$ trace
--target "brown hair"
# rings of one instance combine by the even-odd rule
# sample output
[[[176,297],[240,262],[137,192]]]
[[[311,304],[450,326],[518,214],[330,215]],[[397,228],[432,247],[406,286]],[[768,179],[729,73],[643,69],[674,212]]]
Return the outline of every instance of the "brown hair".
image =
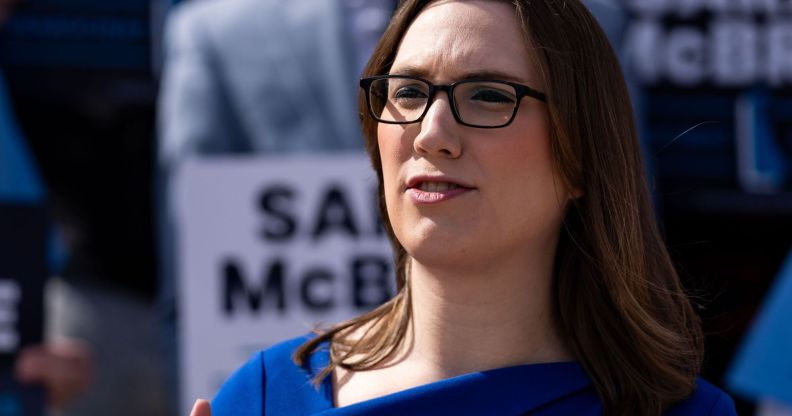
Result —
[[[585,368],[603,403],[605,415],[655,415],[691,394],[701,365],[703,344],[699,320],[682,288],[656,224],[649,192],[646,183],[631,105],[618,61],[606,37],[591,14],[579,0],[500,0],[513,4],[524,35],[545,84],[554,163],[567,187],[584,191],[568,206],[556,254],[554,289],[557,324],[568,347]],[[330,340],[330,363],[316,378],[320,380],[338,366],[354,371],[376,368],[396,352],[405,338],[411,316],[407,253],[395,237],[384,204],[383,181],[375,122],[368,115],[362,95],[359,103],[366,148],[378,177],[381,215],[395,252],[398,293],[394,298],[370,312],[336,326],[302,345],[293,355],[297,365],[306,365],[308,356],[323,342]],[[364,77],[388,73],[401,40],[410,24],[431,0],[403,0],[364,71]],[[362,335],[353,340],[350,334],[362,330]]]

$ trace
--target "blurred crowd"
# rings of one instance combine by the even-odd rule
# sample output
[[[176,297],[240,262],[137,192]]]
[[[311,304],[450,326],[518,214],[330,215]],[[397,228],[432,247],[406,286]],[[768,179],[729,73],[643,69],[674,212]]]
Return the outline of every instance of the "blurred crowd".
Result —
[[[13,373],[18,383],[42,385],[50,412],[66,415],[176,415],[178,380],[178,327],[174,232],[174,176],[183,162],[191,158],[233,154],[289,154],[326,153],[363,149],[357,116],[357,78],[397,4],[394,0],[192,0],[186,1],[0,0],[0,189],[0,206],[44,207],[46,280],[42,290],[42,334],[13,354]],[[792,412],[792,380],[767,390],[772,371],[757,371],[756,356],[770,357],[759,366],[792,369],[792,362],[772,361],[784,345],[792,345],[792,332],[779,317],[792,313],[792,266],[781,267],[792,241],[792,77],[773,86],[755,82],[731,86],[650,84],[631,71],[630,60],[649,57],[630,53],[631,36],[648,36],[645,27],[629,23],[644,16],[618,0],[587,0],[622,58],[638,115],[660,222],[688,289],[699,295],[709,351],[704,376],[736,393],[742,414],[750,414],[758,401],[763,412]],[[0,240],[10,245],[28,231],[19,222],[0,222]],[[769,144],[753,139],[768,130],[773,138]],[[761,306],[770,287],[774,296]],[[722,122],[719,108],[732,117]],[[689,101],[681,112],[678,100]]]

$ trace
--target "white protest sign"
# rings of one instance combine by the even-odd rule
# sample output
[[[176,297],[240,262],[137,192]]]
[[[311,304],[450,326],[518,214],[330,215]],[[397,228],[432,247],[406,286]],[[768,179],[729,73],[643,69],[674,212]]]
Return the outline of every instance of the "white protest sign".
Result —
[[[195,399],[213,397],[223,380],[257,350],[287,338],[307,333],[318,323],[329,324],[344,320],[370,309],[390,297],[393,292],[392,252],[378,218],[376,196],[376,176],[364,154],[289,157],[230,157],[188,160],[179,169],[176,185],[176,228],[181,394],[182,413],[186,413]]]

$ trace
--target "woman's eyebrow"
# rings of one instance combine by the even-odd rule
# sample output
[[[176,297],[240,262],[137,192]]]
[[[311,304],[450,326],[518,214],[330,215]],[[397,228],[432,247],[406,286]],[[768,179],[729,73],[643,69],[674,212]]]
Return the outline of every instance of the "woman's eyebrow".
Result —
[[[508,81],[519,82],[523,83],[525,80],[502,71],[482,69],[483,70],[473,70],[462,73],[458,76],[453,77],[453,81],[458,81],[474,79],[487,79]],[[408,65],[389,71],[389,75],[400,75],[416,77],[426,79],[428,80],[432,78],[432,74],[424,68]]]
[[[396,70],[391,69],[389,72],[389,75],[398,75],[415,77],[422,78],[429,78],[429,71],[419,67],[408,65],[399,68]]]
[[[509,81],[518,82],[526,82],[520,78],[504,72],[492,70],[481,70],[477,71],[473,71],[465,73],[459,80],[476,79],[489,79]]]

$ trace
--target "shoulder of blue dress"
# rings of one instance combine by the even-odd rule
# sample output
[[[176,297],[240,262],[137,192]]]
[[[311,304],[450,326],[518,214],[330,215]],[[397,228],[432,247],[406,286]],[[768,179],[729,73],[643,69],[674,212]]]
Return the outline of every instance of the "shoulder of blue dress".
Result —
[[[230,375],[220,388],[211,402],[212,414],[216,416],[251,416],[260,414],[263,407],[263,384],[265,379],[261,357],[261,351],[251,357],[248,361]]]
[[[326,378],[319,384],[315,384],[315,377],[327,365],[329,354],[326,342],[321,344],[317,349],[310,354],[307,366],[298,366],[293,359],[294,352],[303,344],[317,335],[309,334],[275,344],[261,352],[264,380],[263,390],[265,398],[264,407],[267,415],[294,414],[312,414],[321,410],[332,407],[332,390],[330,378]]]
[[[228,378],[212,402],[213,416],[249,416],[265,414],[275,415],[312,414],[332,406],[332,393],[329,381],[325,381],[318,387],[313,382],[313,378],[326,364],[328,355],[326,345],[322,344],[310,357],[308,369],[295,365],[292,356],[299,346],[316,336],[311,334],[283,341],[257,352]]]
[[[304,335],[283,341],[266,348],[262,353],[265,367],[270,374],[281,371],[284,367],[289,368],[297,369],[293,359],[295,351],[303,344],[316,337],[315,333],[310,333]],[[321,369],[329,363],[328,343],[324,342],[310,355],[307,369],[313,372]]]
[[[736,416],[736,411],[734,401],[728,394],[702,378],[698,378],[696,382],[696,389],[689,398],[677,404],[668,410],[664,415],[668,416],[698,415],[711,416]]]

